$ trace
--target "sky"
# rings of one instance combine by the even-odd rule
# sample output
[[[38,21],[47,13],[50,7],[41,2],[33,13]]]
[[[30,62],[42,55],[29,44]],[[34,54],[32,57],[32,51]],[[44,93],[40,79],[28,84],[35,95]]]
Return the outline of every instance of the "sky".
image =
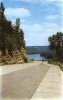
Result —
[[[62,12],[63,6],[62,8],[63,4],[63,0],[0,0],[0,2],[3,2],[5,9],[5,15],[7,19],[12,21],[13,24],[15,24],[16,18],[19,18],[20,20],[20,27],[23,31],[24,33],[24,37],[26,44],[26,46],[47,46],[49,45],[48,38],[49,36],[53,36],[52,35],[57,33],[58,32],[63,32],[62,24],[63,22],[63,10]]]

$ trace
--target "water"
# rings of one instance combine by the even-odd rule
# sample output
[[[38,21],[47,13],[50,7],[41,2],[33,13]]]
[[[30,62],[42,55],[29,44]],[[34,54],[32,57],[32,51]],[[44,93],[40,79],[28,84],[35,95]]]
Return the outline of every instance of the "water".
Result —
[[[39,55],[41,54],[28,54],[28,56],[29,60],[33,60],[32,59],[36,60],[40,60],[45,59]]]

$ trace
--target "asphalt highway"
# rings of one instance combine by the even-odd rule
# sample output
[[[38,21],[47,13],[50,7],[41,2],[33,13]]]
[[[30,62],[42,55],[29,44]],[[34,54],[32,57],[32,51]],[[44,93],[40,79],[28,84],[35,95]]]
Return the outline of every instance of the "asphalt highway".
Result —
[[[0,80],[1,78],[0,85],[0,100],[30,100],[37,88],[42,80],[46,74],[48,70],[50,67],[41,63],[41,64],[33,66],[20,70],[9,73],[2,75],[0,75]]]

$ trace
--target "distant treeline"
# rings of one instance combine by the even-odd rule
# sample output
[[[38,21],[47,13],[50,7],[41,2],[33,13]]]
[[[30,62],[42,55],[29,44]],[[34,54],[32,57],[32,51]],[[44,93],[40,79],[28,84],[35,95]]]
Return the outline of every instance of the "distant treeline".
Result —
[[[49,46],[26,46],[26,50],[28,54],[40,54],[40,56],[41,56],[48,59],[55,58],[56,56],[56,51],[54,49],[54,51],[49,49]]]
[[[26,46],[26,50],[28,54],[41,54],[43,50],[44,52],[46,49],[46,51],[50,50],[48,46]]]

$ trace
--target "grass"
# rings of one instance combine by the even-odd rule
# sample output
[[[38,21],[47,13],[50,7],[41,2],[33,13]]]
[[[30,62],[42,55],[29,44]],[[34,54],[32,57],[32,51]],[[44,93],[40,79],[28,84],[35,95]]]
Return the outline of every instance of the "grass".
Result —
[[[59,64],[59,68],[63,71],[63,66],[62,68]]]
[[[59,66],[59,67],[61,70],[62,71],[63,71],[63,67],[62,67],[58,64],[62,63],[58,61],[54,61],[52,60],[47,62],[50,64],[51,64]]]

